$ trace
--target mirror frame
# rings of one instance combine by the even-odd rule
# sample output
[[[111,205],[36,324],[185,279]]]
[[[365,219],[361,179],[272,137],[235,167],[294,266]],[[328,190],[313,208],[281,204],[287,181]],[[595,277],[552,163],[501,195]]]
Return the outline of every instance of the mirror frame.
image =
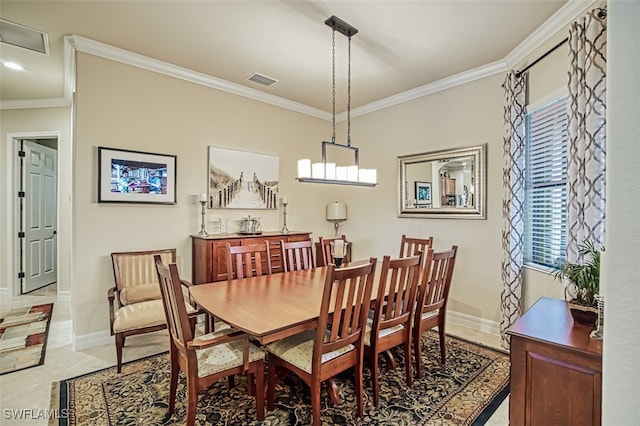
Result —
[[[486,157],[487,143],[479,145],[461,148],[447,149],[416,154],[397,156],[397,205],[398,217],[419,218],[475,219],[486,219],[486,171]],[[474,164],[473,177],[475,181],[474,189],[475,199],[475,206],[469,208],[451,207],[425,208],[407,208],[407,200],[412,199],[407,192],[413,191],[413,181],[410,186],[406,179],[406,166],[422,162],[457,159],[461,157],[472,157]]]

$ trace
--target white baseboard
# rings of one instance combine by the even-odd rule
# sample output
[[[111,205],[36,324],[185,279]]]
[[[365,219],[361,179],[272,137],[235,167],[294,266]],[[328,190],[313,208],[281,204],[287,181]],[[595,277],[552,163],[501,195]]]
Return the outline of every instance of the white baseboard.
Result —
[[[114,344],[114,338],[115,337],[111,336],[109,329],[101,331],[78,336],[73,336],[72,343],[72,351],[80,351],[92,348],[98,346],[109,344]]]
[[[496,335],[500,335],[500,324],[495,321],[491,321],[466,314],[448,310],[447,313],[447,321],[452,324],[465,327],[486,333]]]
[[[71,298],[71,292],[68,290],[64,291],[58,291],[57,295],[57,299],[62,302],[70,302]]]

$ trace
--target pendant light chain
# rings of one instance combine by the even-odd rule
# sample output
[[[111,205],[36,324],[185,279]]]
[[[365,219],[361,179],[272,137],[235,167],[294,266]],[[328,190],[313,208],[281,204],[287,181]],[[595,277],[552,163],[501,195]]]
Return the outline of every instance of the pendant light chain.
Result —
[[[351,146],[350,131],[350,114],[351,92],[351,35],[348,38],[348,94],[347,117],[347,146]]]
[[[336,83],[336,75],[335,68],[336,70],[335,61],[335,27],[332,32],[332,115],[333,119],[332,128],[332,143],[335,143],[336,139],[336,89],[335,91]]]

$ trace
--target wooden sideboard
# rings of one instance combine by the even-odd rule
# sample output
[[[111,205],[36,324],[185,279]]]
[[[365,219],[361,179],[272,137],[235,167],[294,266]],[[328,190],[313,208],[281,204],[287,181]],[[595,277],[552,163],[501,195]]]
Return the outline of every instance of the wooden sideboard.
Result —
[[[282,260],[280,246],[280,240],[287,242],[306,240],[310,238],[310,232],[291,231],[286,234],[279,232],[264,232],[258,235],[236,234],[219,235],[219,234],[205,236],[191,235],[192,241],[192,283],[197,284],[225,280],[227,279],[226,266],[226,244],[239,245],[261,244],[268,240],[271,256],[272,272],[282,272]]]
[[[577,425],[601,425],[602,373],[602,341],[589,338],[592,328],[574,323],[565,301],[559,299],[541,298],[512,326],[506,331],[511,337],[511,375],[509,417],[511,426],[528,425],[560,425],[564,426]]]

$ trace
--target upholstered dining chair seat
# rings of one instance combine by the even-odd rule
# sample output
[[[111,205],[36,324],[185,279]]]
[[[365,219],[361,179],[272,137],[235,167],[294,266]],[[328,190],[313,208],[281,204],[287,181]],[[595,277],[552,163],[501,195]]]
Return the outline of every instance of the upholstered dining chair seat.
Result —
[[[240,339],[228,343],[207,348],[196,350],[198,366],[198,377],[202,378],[220,372],[243,365],[243,343]],[[219,337],[228,334],[233,333],[238,331],[231,328],[224,328],[208,334],[203,335],[194,339],[194,341],[203,341]],[[264,359],[265,354],[260,348],[249,342],[249,350],[248,361],[249,363]]]
[[[310,330],[281,340],[277,341],[266,346],[267,350],[282,359],[310,374],[312,371],[312,363],[313,351],[316,334],[316,330]],[[337,350],[323,354],[321,360],[323,364],[355,349],[354,345],[349,344]]]
[[[159,325],[166,324],[166,319],[162,299],[151,300],[123,306],[115,312],[113,327],[114,332],[118,333],[137,329]],[[186,304],[188,314],[194,313],[196,310],[193,306]],[[158,284],[155,285],[159,288]]]
[[[390,335],[404,329],[404,324],[398,324],[398,325],[381,330],[380,329],[379,336],[381,338]],[[365,334],[364,339],[364,344],[368,346],[370,345],[370,341],[373,322],[372,319],[368,319],[367,322]]]

